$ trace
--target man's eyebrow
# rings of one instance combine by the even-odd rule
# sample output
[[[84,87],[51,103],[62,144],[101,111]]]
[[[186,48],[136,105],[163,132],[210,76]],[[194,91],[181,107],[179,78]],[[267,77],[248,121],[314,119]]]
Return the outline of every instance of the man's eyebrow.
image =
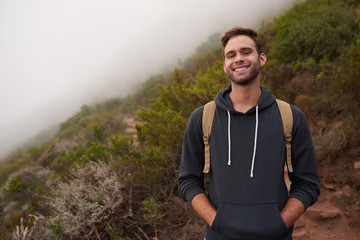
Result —
[[[249,47],[245,47],[240,49],[242,51],[247,51],[248,50],[253,51],[253,49]]]
[[[234,53],[236,51],[234,50],[230,50],[224,54],[227,55],[231,53]]]

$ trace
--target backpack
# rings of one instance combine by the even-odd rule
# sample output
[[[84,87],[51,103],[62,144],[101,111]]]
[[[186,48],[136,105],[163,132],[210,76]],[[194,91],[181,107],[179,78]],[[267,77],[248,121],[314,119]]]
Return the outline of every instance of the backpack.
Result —
[[[278,99],[276,99],[277,104],[281,115],[283,126],[284,132],[284,136],[286,143],[286,152],[285,161],[289,172],[293,172],[291,161],[291,142],[292,136],[291,136],[293,125],[293,117],[291,109],[288,103]],[[203,172],[208,174],[210,167],[210,151],[209,140],[210,138],[213,119],[215,113],[216,105],[214,100],[205,104],[203,112],[202,121],[203,137],[205,148],[204,147],[205,157],[205,162]]]

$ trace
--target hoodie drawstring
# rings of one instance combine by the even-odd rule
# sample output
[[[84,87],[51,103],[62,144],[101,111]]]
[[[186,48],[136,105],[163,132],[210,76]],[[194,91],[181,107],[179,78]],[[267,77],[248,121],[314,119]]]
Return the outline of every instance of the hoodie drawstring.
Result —
[[[254,167],[255,159],[257,144],[258,126],[258,105],[256,105],[256,118],[255,131],[254,142],[254,146],[252,160],[251,166],[250,177],[253,178],[254,174]],[[228,164],[230,167],[231,163],[231,137],[230,132],[231,134],[230,127],[230,113],[231,112],[227,111],[228,117]]]
[[[230,167],[231,163],[231,144],[230,129],[230,113],[231,112],[227,111],[228,115],[228,164]]]
[[[254,169],[255,158],[257,143],[258,127],[258,105],[256,105],[256,123],[255,130],[254,143],[254,147],[252,161],[250,176],[252,179],[254,175],[253,173]]]

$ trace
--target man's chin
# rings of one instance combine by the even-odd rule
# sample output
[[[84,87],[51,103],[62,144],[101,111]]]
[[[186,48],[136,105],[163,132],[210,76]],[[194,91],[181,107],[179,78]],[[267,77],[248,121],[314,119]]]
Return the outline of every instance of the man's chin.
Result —
[[[246,78],[240,79],[230,78],[231,82],[237,85],[241,86],[245,86],[249,85],[253,82],[254,82],[256,78]]]
[[[251,85],[255,80],[256,82],[257,77],[259,76],[260,72],[258,72],[258,73],[251,76],[236,77],[231,74],[227,74],[232,83],[233,83],[240,86],[244,86]]]

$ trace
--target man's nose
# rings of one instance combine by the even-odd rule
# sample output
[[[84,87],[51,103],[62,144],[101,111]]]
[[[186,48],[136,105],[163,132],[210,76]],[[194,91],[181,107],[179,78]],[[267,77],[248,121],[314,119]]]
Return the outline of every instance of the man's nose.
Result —
[[[236,62],[243,62],[244,60],[242,54],[238,53],[240,54],[236,54],[235,61]]]

